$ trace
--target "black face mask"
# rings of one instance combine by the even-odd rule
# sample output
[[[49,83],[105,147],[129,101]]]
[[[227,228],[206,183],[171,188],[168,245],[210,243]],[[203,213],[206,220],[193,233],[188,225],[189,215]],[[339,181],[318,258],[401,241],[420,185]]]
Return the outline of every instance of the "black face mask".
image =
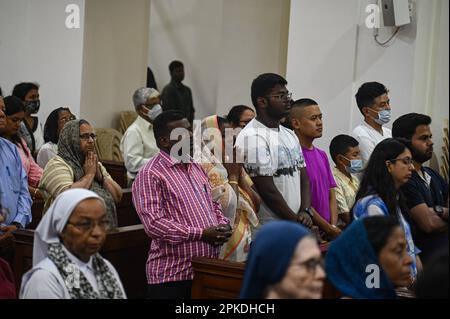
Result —
[[[40,106],[40,100],[37,100],[33,101],[29,101],[25,102],[25,108],[26,112],[30,114],[34,114],[38,113]]]

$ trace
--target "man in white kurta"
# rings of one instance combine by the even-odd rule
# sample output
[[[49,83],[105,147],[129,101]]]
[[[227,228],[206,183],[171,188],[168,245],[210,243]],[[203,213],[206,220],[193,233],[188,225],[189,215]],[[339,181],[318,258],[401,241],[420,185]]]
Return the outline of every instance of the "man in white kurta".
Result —
[[[157,90],[150,88],[140,88],[133,94],[133,101],[138,117],[126,131],[121,141],[120,146],[130,185],[139,171],[153,156],[159,152],[153,132],[153,121],[162,111],[160,103],[160,95]]]

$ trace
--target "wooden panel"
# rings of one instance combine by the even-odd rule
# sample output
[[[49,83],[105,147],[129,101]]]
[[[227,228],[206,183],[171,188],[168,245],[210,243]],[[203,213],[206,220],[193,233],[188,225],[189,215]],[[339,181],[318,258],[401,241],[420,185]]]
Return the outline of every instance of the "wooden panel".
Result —
[[[122,200],[116,205],[118,220],[118,226],[120,227],[141,224],[141,222],[137,214],[132,201],[132,193],[130,188],[126,188],[128,189],[123,189],[123,193]],[[31,208],[32,214],[32,221],[27,227],[27,229],[35,229],[39,223],[42,217],[42,213],[44,205],[44,201],[40,200],[35,200]]]
[[[127,176],[126,173],[126,169],[123,162],[119,162],[102,160],[101,162],[113,179],[123,188],[127,188],[128,186]]]
[[[200,257],[195,257],[192,259],[192,263],[194,270],[194,277],[192,289],[192,299],[231,299],[238,298],[244,272],[245,263],[230,262],[222,260]]]
[[[142,225],[134,225],[132,226],[120,227],[116,231],[109,233],[100,254],[112,263],[118,272],[128,297],[129,298],[144,298],[146,294],[147,284],[145,269],[150,241],[145,233]],[[22,275],[32,267],[32,255],[34,230],[20,230],[15,233],[15,253],[13,267],[12,265],[18,291],[19,291]]]

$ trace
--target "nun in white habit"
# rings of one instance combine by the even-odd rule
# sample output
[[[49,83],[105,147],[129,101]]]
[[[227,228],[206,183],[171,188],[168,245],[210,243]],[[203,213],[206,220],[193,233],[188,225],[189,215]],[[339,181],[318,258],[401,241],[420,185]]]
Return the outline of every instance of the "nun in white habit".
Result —
[[[98,252],[103,245],[109,225],[103,199],[93,192],[85,189],[69,189],[58,196],[42,219],[34,234],[33,259],[33,268],[23,276],[20,294],[20,298],[37,299],[121,299],[126,297],[123,287],[117,272],[110,262],[101,257]]]

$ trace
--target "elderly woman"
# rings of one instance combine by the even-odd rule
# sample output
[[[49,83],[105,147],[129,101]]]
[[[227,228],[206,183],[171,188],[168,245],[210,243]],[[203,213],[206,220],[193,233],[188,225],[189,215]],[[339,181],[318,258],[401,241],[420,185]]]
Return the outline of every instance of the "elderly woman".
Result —
[[[57,155],[58,151],[58,146],[59,135],[62,129],[67,122],[76,118],[70,111],[68,107],[59,107],[51,112],[47,118],[44,128],[44,139],[45,143],[40,149],[38,153],[36,161],[40,167],[44,169],[48,161]]]
[[[117,272],[110,262],[101,257],[98,253],[104,243],[109,223],[106,215],[104,200],[95,193],[84,189],[70,189],[58,196],[38,226],[34,234],[33,257],[33,268],[23,276],[20,298],[41,299],[106,299],[118,299],[127,298]]]
[[[225,143],[225,130],[232,127],[226,119],[214,115],[206,118],[202,122],[201,126],[202,130],[202,156],[201,163],[208,176],[212,189],[212,195],[214,200],[220,202],[224,215],[232,222],[233,233],[228,242],[222,246],[220,258],[231,261],[244,262],[247,257],[252,237],[252,228],[258,225],[258,219],[255,212],[258,212],[261,200],[259,196],[251,187],[252,183],[242,166],[242,164],[236,163],[235,159],[230,160],[226,160]],[[232,152],[233,146],[232,142],[229,146]]]
[[[411,281],[410,268],[413,260],[407,251],[407,243],[404,232],[398,220],[394,217],[373,216],[353,222],[330,246],[326,256],[326,270],[328,281],[345,297],[363,299],[391,299],[396,297],[395,288],[407,286]]]
[[[252,244],[246,265],[243,284],[241,292],[241,298],[250,299],[321,299],[323,286],[325,275],[322,265],[321,252],[315,239],[306,228],[296,223],[288,221],[274,221],[264,225],[256,235],[255,240]]]
[[[99,162],[95,153],[94,143],[96,136],[92,127],[86,120],[73,120],[66,124],[60,134],[58,145],[58,155],[51,159],[46,166],[40,183],[39,188],[43,190],[45,201],[44,211],[45,213],[53,200],[62,192],[70,188],[82,188],[89,189],[98,194],[105,201],[107,217],[112,227],[117,227],[117,217],[115,204],[121,200],[122,194],[122,189],[111,177],[101,163]]]
[[[32,151],[27,147],[27,143],[19,136],[19,129],[26,116],[25,107],[21,100],[14,96],[9,96],[4,98],[6,119],[6,127],[0,131],[0,136],[8,140],[17,146],[17,149],[21,158],[22,164],[28,179],[28,189],[33,200],[42,198],[42,194],[38,189],[38,185],[42,176],[43,172],[42,168],[36,163],[33,157]]]

